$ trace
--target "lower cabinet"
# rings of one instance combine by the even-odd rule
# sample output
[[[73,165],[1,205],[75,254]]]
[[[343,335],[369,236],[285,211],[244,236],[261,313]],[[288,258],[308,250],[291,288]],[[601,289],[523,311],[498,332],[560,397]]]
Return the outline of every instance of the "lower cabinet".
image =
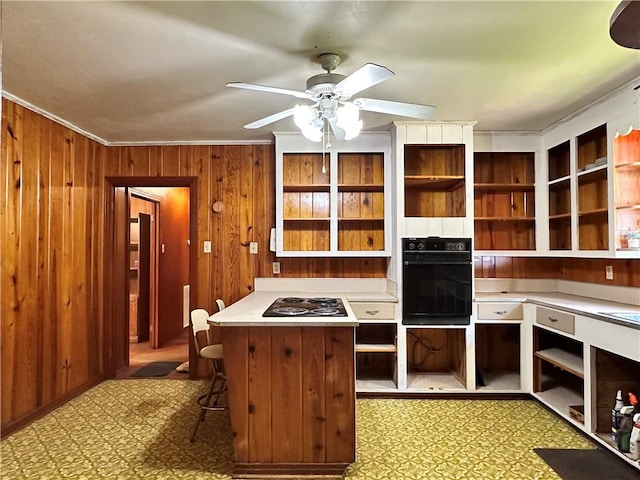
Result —
[[[420,327],[420,328],[406,328],[407,390],[443,391],[467,390],[468,371],[467,364],[467,354],[466,327]]]
[[[590,352],[595,369],[592,382],[593,418],[591,431],[604,443],[617,451],[617,448],[612,439],[612,423],[611,410],[615,402],[617,390],[621,390],[624,403],[629,406],[629,393],[632,392],[636,395],[640,395],[640,362],[635,361],[596,347],[591,347]],[[617,452],[628,459],[628,454]],[[639,466],[638,462],[634,462],[635,466]]]
[[[454,397],[456,393],[502,394],[531,393],[533,397],[635,467],[640,469],[640,464],[618,449],[611,437],[611,413],[617,390],[622,390],[624,403],[630,405],[629,393],[633,391],[640,399],[640,330],[532,303],[476,302],[474,318],[469,326],[407,326],[395,319],[395,303],[349,302],[360,322],[356,332],[356,391],[361,392],[385,393],[450,394]]]
[[[522,370],[524,362],[524,350],[523,305],[519,302],[485,302],[477,304],[475,328],[475,385],[477,390],[485,392],[518,392],[524,389]]]
[[[358,392],[393,390],[397,389],[397,325],[395,321],[395,303],[364,302],[349,302],[359,321],[359,325],[356,329],[356,344],[355,348],[356,362],[356,388]]]
[[[583,343],[563,334],[546,329],[542,327],[533,326],[533,392],[549,406],[562,415],[571,418],[577,423],[584,424],[584,372]]]
[[[476,363],[475,374],[476,389],[482,391],[522,391],[521,358],[523,351],[521,337],[523,332],[521,322],[503,323],[475,323],[475,359]]]

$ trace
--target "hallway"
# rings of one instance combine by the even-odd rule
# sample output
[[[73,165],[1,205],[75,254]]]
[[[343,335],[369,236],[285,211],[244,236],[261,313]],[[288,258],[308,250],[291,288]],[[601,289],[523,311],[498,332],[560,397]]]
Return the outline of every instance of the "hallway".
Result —
[[[188,361],[189,351],[188,345],[191,338],[189,329],[185,329],[181,334],[167,343],[164,347],[157,349],[151,349],[149,346],[149,341],[129,344],[129,366],[118,373],[117,379],[127,378],[133,373],[148,363],[159,361],[177,361],[184,362]],[[180,372],[174,371],[166,376],[157,378],[170,379],[189,379],[189,372]]]

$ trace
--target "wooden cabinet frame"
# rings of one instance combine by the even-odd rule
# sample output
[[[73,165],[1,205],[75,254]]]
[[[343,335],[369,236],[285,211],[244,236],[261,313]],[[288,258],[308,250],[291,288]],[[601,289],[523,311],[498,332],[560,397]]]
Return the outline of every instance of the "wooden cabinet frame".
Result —
[[[276,141],[276,256],[337,257],[388,257],[391,253],[391,225],[389,213],[392,200],[390,154],[391,144],[390,135],[385,132],[365,132],[351,141],[337,141],[331,137],[331,147],[323,152],[322,144],[310,142],[300,134],[290,133],[275,133]]]

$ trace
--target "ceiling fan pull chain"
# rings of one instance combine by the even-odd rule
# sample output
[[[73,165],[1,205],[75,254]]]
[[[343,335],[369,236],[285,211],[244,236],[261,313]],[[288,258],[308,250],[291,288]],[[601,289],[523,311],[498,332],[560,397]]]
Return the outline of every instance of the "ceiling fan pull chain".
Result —
[[[328,137],[326,143],[325,140],[325,136],[327,131],[326,126],[326,122],[323,117],[322,122],[323,120],[323,136],[322,143],[323,147],[322,154],[322,165],[321,172],[326,175],[325,153],[325,149],[328,144]]]

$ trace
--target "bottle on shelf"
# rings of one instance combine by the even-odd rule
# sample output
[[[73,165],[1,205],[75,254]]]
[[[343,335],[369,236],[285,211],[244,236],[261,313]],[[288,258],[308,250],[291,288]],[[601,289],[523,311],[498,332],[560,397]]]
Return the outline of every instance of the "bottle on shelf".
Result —
[[[640,460],[640,413],[636,413],[633,417],[633,427],[630,438],[630,445],[629,452],[632,460]]]
[[[622,391],[618,389],[615,400],[615,404],[612,410],[612,433],[611,438],[613,442],[617,444],[617,436],[618,430],[620,426],[621,414],[620,412],[624,405],[622,398]]]
[[[630,449],[630,438],[632,430],[634,424],[632,419],[633,415],[634,407],[630,405],[621,408],[620,413],[620,424],[616,436],[616,441],[618,450],[625,453],[629,453]]]

